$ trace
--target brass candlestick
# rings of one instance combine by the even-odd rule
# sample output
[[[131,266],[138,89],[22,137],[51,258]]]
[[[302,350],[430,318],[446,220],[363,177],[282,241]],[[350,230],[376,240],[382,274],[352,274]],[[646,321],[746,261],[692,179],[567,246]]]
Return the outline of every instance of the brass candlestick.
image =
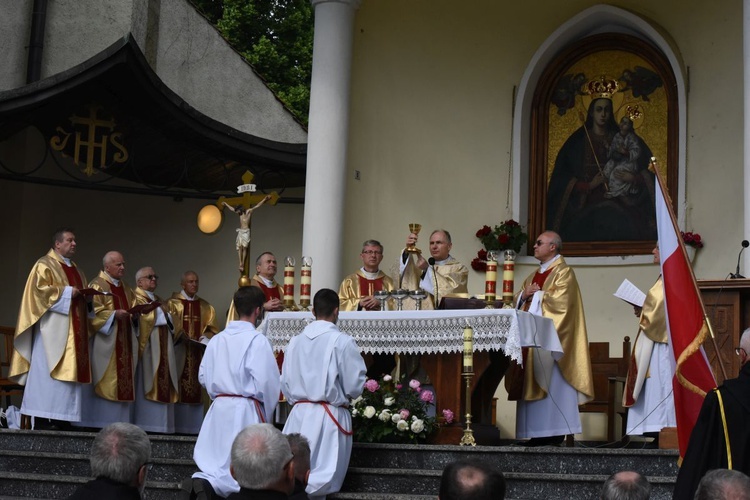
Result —
[[[471,383],[473,376],[473,329],[467,324],[463,331],[463,371],[462,375],[465,379],[465,400],[466,414],[465,412],[466,425],[460,442],[460,446],[476,446],[476,442],[471,427]]]

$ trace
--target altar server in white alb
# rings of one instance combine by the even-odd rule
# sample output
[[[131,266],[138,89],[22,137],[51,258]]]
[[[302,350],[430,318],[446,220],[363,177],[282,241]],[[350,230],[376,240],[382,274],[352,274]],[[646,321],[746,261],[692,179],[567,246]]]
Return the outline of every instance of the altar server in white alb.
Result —
[[[258,332],[254,325],[260,317],[265,297],[259,287],[241,287],[234,295],[233,301],[240,319],[229,323],[226,329],[210,339],[199,369],[199,381],[206,389],[213,402],[205,417],[195,446],[193,458],[200,471],[193,474],[193,491],[206,491],[206,480],[217,495],[224,497],[241,489],[230,473],[230,458],[232,443],[240,431],[251,424],[271,422],[279,398],[280,386],[280,376],[271,345],[267,338]]]
[[[635,312],[639,319],[639,331],[635,341],[623,395],[623,406],[629,407],[626,434],[631,435],[647,434],[652,435],[658,440],[658,433],[665,427],[676,427],[676,421],[672,384],[673,371],[670,360],[671,350],[668,341],[663,281],[660,276],[648,293],[642,308],[635,306]],[[658,245],[652,250],[655,265],[661,263]]]
[[[358,347],[353,339],[340,331],[336,325],[339,313],[339,296],[331,289],[320,289],[313,298],[313,315],[317,319],[291,340],[287,348],[282,373],[282,390],[286,398],[293,407],[284,428],[284,434],[299,433],[309,439],[311,451],[311,471],[306,492],[310,498],[323,498],[340,490],[348,467],[352,444],[352,425],[351,416],[347,408],[350,400],[359,396],[364,388],[366,368]]]

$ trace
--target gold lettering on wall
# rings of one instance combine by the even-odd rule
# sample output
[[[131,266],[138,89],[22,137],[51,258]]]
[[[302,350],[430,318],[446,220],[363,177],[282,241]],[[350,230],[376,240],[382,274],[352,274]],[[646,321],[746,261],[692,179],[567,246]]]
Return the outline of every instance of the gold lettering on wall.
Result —
[[[54,150],[62,152],[65,156],[72,156],[75,164],[83,167],[83,172],[90,177],[95,173],[95,169],[105,170],[112,162],[119,163],[124,163],[129,159],[129,154],[124,142],[124,133],[115,131],[116,124],[114,117],[104,118],[100,116],[103,106],[91,103],[83,107],[88,111],[87,116],[80,116],[73,114],[69,119],[71,126],[70,130],[62,126],[55,127],[57,134],[50,139],[50,145]],[[74,138],[71,152],[70,138]]]

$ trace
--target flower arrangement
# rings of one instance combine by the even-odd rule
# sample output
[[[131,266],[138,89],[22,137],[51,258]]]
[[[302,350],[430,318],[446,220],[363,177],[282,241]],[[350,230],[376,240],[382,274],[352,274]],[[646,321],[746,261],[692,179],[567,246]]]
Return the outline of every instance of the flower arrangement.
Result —
[[[682,238],[686,246],[690,246],[698,249],[703,248],[704,244],[700,234],[693,232],[680,232]]]
[[[419,381],[413,379],[407,384],[396,383],[390,375],[384,375],[380,380],[368,379],[365,383],[363,394],[351,402],[350,409],[352,416],[355,441],[366,442],[382,442],[417,443],[424,440],[439,427],[434,418],[427,415],[428,407],[434,403],[434,392],[422,388]],[[451,410],[443,410],[443,416],[447,424],[454,419]]]
[[[477,257],[470,263],[473,269],[479,271],[486,271],[486,265],[487,253],[492,250],[496,250],[501,251],[509,249],[519,252],[524,243],[527,241],[528,234],[523,231],[523,227],[513,219],[508,219],[501,224],[494,226],[494,229],[486,225],[477,231],[476,236],[482,243],[484,248],[477,252]]]

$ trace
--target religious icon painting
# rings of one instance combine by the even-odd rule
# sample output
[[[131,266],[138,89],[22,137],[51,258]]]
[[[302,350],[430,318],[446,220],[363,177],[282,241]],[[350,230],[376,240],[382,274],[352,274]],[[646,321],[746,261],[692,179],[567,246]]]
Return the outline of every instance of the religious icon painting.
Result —
[[[533,105],[529,195],[530,236],[548,229],[558,232],[565,243],[565,254],[571,256],[633,255],[650,253],[656,239],[654,174],[648,169],[654,157],[656,166],[667,180],[669,192],[677,193],[677,93],[674,74],[664,54],[646,41],[624,34],[604,34],[585,38],[564,49],[556,60],[547,67],[535,92]]]

